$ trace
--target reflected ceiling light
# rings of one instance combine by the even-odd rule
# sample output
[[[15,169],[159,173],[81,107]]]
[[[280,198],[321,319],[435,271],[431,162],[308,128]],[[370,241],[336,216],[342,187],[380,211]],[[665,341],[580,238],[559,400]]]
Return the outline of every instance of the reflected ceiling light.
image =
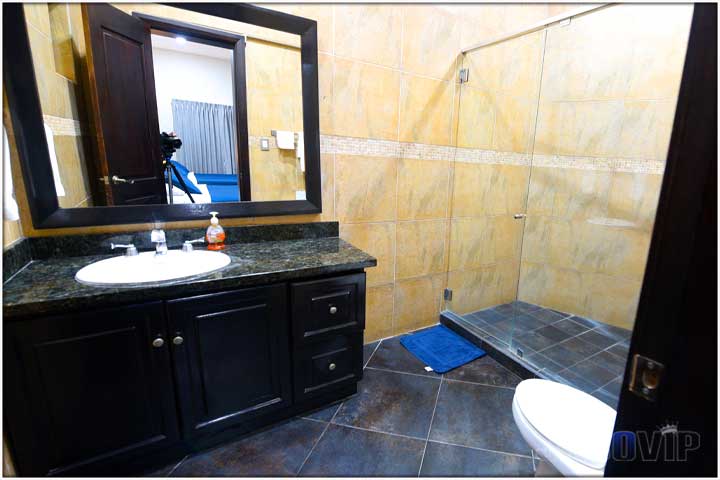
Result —
[[[178,45],[184,45],[187,43],[187,39],[186,38],[181,36],[177,36],[176,38],[175,36],[175,40]]]

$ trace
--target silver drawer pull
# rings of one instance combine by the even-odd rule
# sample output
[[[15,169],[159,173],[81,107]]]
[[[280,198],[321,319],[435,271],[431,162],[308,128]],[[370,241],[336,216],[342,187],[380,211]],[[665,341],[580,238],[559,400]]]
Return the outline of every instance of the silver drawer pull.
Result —
[[[153,347],[158,348],[162,347],[164,345],[164,341],[163,338],[159,337],[155,339],[154,339],[152,343]]]
[[[329,310],[329,313],[334,315],[335,314],[336,314],[338,310],[336,306],[331,306]]]
[[[178,335],[179,336],[177,336],[173,338],[173,344],[176,345],[181,345],[184,341],[183,337]]]
[[[329,370],[332,371],[336,369],[336,364],[334,363],[330,363],[328,367]]]

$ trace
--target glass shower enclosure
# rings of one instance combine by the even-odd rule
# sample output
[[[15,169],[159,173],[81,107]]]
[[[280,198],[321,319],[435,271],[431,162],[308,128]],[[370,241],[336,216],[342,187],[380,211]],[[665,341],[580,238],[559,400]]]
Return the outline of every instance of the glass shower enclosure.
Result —
[[[462,68],[467,70],[467,80],[460,84],[456,155],[452,192],[448,286],[453,295],[445,303],[445,314],[489,343],[546,376],[578,387],[610,403],[616,402],[642,283],[674,115],[692,13],[692,5],[623,4],[602,7],[538,29],[475,47],[462,55]]]

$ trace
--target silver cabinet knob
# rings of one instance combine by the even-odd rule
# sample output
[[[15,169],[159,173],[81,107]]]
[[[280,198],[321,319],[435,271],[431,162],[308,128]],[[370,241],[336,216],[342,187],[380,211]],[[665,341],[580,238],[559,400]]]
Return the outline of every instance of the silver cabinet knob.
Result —
[[[336,314],[338,310],[336,306],[331,306],[329,310],[329,313],[332,314]]]
[[[329,370],[332,371],[336,369],[336,364],[334,363],[330,363],[328,367]]]
[[[155,339],[154,339],[152,343],[153,347],[158,348],[162,347],[164,345],[164,341],[163,338],[159,337]]]
[[[174,337],[173,340],[173,344],[176,345],[181,345],[184,341],[183,337],[179,336]]]

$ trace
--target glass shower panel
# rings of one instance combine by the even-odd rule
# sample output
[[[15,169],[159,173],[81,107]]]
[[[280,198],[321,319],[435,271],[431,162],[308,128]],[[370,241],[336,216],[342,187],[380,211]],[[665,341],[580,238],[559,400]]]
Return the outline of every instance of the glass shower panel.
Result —
[[[469,69],[469,81],[461,84],[457,131],[457,148],[453,185],[448,282],[453,298],[444,305],[456,321],[548,376],[588,391],[610,403],[616,401],[642,283],[674,115],[692,13],[692,5],[621,4],[604,7],[534,32],[475,49],[463,57],[463,68]]]
[[[513,336],[514,347],[524,349],[526,360],[559,380],[590,392],[611,403],[616,401],[621,382],[641,288],[670,137],[693,9],[692,5],[623,4],[607,7],[573,18],[569,24],[553,24],[547,28],[536,132],[533,150],[518,291],[518,301],[547,308],[560,319],[539,330]]]
[[[525,305],[516,302],[520,267],[522,236],[526,210],[532,149],[535,130],[545,36],[545,31],[538,31],[475,49],[464,56],[462,68],[469,70],[468,80],[460,85],[460,97],[457,130],[457,144],[452,194],[448,288],[452,290],[452,300],[446,303],[446,309],[499,348],[511,349],[515,333],[540,326],[539,320],[526,314]]]

